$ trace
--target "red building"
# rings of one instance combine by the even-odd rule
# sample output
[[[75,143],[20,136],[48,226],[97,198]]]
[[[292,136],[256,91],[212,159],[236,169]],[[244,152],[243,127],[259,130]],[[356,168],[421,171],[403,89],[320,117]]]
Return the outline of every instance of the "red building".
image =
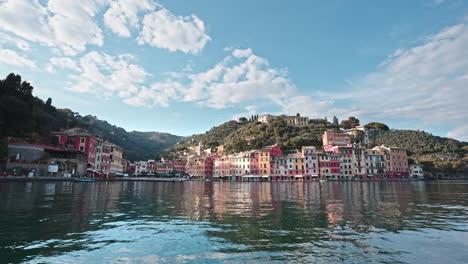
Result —
[[[259,152],[257,151],[252,151],[250,154],[250,173],[253,175],[258,175],[260,174],[259,169]]]
[[[318,153],[319,164],[320,178],[325,179],[339,179],[341,175],[340,170],[340,155],[335,154],[327,152],[323,153]]]
[[[188,160],[188,165],[187,163],[188,171],[191,175],[193,178],[202,179],[212,179],[213,175],[214,165],[214,160],[219,157],[218,155],[215,155],[211,156],[200,156],[194,157]]]
[[[64,131],[58,132],[53,132],[52,135],[58,136],[58,144],[67,150],[71,150],[82,151],[88,155],[87,161],[88,167],[94,169],[95,167],[96,152],[98,141],[99,139],[92,135],[87,131],[83,129],[77,128],[73,128]]]
[[[184,160],[174,160],[173,163],[173,169],[175,174],[179,174],[182,175],[186,174],[185,168],[186,166],[186,161]]]

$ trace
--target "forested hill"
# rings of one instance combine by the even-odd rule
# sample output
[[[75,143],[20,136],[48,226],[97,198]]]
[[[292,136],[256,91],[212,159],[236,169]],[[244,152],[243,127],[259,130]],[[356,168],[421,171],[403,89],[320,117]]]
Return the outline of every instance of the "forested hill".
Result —
[[[461,142],[453,139],[436,136],[422,131],[406,130],[390,130],[388,131],[380,131],[376,137],[376,144],[380,145],[383,144],[389,146],[398,146],[407,149],[410,154],[413,158],[430,158],[442,154],[449,154],[458,158],[468,158],[468,142]]]
[[[215,127],[203,134],[194,136],[184,141],[179,142],[174,149],[165,151],[180,150],[195,145],[202,141],[205,147],[211,147],[221,145],[225,145],[227,152],[237,152],[260,148],[268,145],[277,144],[285,150],[299,148],[304,145],[322,145],[321,137],[325,130],[338,127],[324,119],[316,119],[310,120],[309,125],[301,127],[288,126],[283,118],[278,118],[267,124],[261,123],[254,120],[241,119],[239,122],[234,120],[225,123],[219,126]]]
[[[156,154],[164,149],[172,147],[176,142],[182,139],[181,137],[167,133],[153,132],[139,132],[135,131],[129,132],[122,128],[112,125],[105,121],[97,119],[95,116],[82,116],[75,112],[69,109],[58,109],[52,105],[52,99],[49,99],[45,102],[38,98],[33,96],[33,86],[27,82],[22,80],[21,76],[13,74],[9,74],[4,80],[0,80],[0,139],[3,139],[0,149],[0,157],[5,156],[5,143],[4,139],[8,136],[22,138],[28,138],[33,141],[40,141],[44,143],[51,143],[49,135],[53,131],[58,131],[74,127],[79,127],[87,129],[91,132],[120,146],[124,149],[124,155],[131,160],[145,160],[154,158]]]
[[[359,125],[359,120],[353,117],[342,121],[339,125],[338,120],[329,123],[326,119],[310,119],[308,125],[301,127],[296,127],[287,125],[284,119],[280,117],[266,124],[243,118],[239,121],[230,121],[225,123],[191,139],[180,142],[175,148],[164,151],[166,154],[192,146],[197,145],[200,140],[208,147],[220,145],[225,145],[227,151],[231,153],[261,148],[268,145],[277,144],[285,151],[300,149],[304,145],[322,146],[322,136],[324,131],[328,129],[348,128]],[[434,136],[428,133],[410,130],[391,130],[383,123],[373,122],[365,125],[369,127],[375,128],[375,132],[371,133],[371,143],[369,147],[383,144],[387,146],[400,147],[407,149],[411,158],[429,160],[437,160],[439,155],[448,155],[457,159],[463,159],[468,161],[468,143],[458,141],[453,139]],[[352,139],[354,141],[363,141],[359,136]]]

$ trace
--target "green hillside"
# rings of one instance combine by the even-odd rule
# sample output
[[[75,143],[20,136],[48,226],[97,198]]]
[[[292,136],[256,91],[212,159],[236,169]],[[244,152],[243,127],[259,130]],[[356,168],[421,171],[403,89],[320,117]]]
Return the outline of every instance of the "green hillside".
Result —
[[[155,155],[164,149],[172,147],[176,142],[182,139],[182,137],[166,133],[154,132],[141,132],[135,131],[129,132],[122,128],[112,125],[105,121],[97,119],[95,116],[82,116],[75,112],[69,109],[58,109],[52,105],[52,99],[50,98],[45,102],[38,98],[33,96],[33,87],[27,82],[22,80],[21,75],[9,74],[4,80],[0,80],[0,158],[6,155],[5,148],[6,147],[5,138],[9,137],[24,138],[31,141],[52,144],[52,140],[49,136],[51,132],[75,127],[79,127],[87,129],[91,132],[120,146],[124,149],[124,154],[129,160],[149,159],[154,158]]]
[[[468,143],[466,142],[462,142],[449,138],[445,138],[433,135],[428,133],[411,130],[391,130],[387,131],[382,131],[377,134],[376,139],[376,144],[379,145],[384,144],[388,146],[398,146],[407,149],[412,158],[423,158],[432,159],[438,155],[443,154],[449,154],[457,158],[464,158],[468,153],[467,149]]]
[[[299,149],[304,145],[321,146],[323,132],[328,129],[337,129],[337,123],[333,124],[324,119],[312,119],[307,126],[300,127],[288,126],[282,117],[280,117],[267,124],[253,121],[249,122],[244,122],[230,121],[212,129],[203,134],[195,136],[192,140],[183,141],[176,145],[177,147],[163,152],[168,153],[188,147],[197,145],[201,139],[205,146],[210,146],[225,145],[227,152],[232,153],[254,149],[258,149],[268,145],[277,144],[285,151]],[[371,141],[374,142],[372,135],[375,135],[375,146],[383,144],[387,146],[400,147],[407,149],[410,157],[414,159],[423,160],[438,160],[441,155],[445,155],[457,159],[463,159],[468,161],[468,143],[458,141],[453,139],[434,136],[428,133],[409,130],[390,130],[385,124],[373,122],[368,125],[377,129],[375,134],[371,134]],[[359,120],[351,118],[354,122],[353,126],[359,125]]]

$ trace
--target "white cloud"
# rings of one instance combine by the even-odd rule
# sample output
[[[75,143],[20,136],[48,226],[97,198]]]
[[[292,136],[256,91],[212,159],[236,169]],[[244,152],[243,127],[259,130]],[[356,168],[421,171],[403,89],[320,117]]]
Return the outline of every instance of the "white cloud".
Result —
[[[170,100],[178,99],[180,96],[180,92],[183,88],[181,84],[177,82],[169,81],[158,83],[153,83],[150,88],[142,88],[135,96],[125,99],[124,102],[131,105],[140,106],[155,106],[168,107]]]
[[[138,93],[146,78],[149,74],[139,65],[130,63],[134,56],[128,54],[113,56],[104,53],[94,52],[90,52],[82,57],[79,62],[79,74],[75,74],[70,76],[71,81],[66,89],[76,92],[92,93],[105,98],[115,96],[122,98],[126,98],[134,95]]]
[[[46,6],[41,5],[37,0],[8,0],[0,4],[0,30],[10,32],[30,41],[57,48],[68,55],[74,55],[84,50],[88,44],[94,44],[100,46],[104,43],[101,31],[93,19],[102,4],[101,1],[88,0],[84,1],[50,0]]]
[[[462,125],[447,133],[447,137],[454,138],[463,141],[468,142],[468,124],[464,124],[466,125]]]
[[[2,32],[0,32],[0,45],[9,44],[15,46],[19,49],[25,51],[30,49],[30,46],[28,42],[22,39],[13,37],[9,35]]]
[[[148,44],[154,47],[162,48],[171,51],[180,51],[187,53],[198,54],[211,38],[206,33],[204,22],[194,15],[188,16],[177,16],[173,14],[168,10],[164,8],[160,9],[145,15],[143,19],[143,27],[138,37],[138,44]]]
[[[56,57],[52,57],[49,61],[49,63],[46,67],[46,70],[49,72],[54,72],[56,67],[58,68],[65,69],[70,69],[75,71],[79,71],[80,70],[76,62],[72,59],[68,57],[59,57],[61,58]]]
[[[443,29],[439,32],[428,37],[421,43],[413,47],[399,49],[388,57],[385,61],[381,63],[379,71],[368,74],[361,79],[353,80],[350,92],[334,93],[317,93],[319,99],[334,102],[329,107],[336,107],[341,102],[346,102],[349,113],[365,120],[393,121],[410,120],[413,125],[420,125],[434,127],[440,126],[465,124],[468,120],[468,105],[465,100],[468,96],[468,25],[460,24]],[[345,112],[346,116],[352,115]]]
[[[189,78],[191,82],[184,94],[184,101],[198,101],[210,107],[219,109],[229,107],[236,104],[265,99],[268,100],[279,100],[287,97],[295,92],[295,85],[288,79],[286,71],[270,67],[268,63],[264,58],[254,55],[250,49],[242,50],[236,49],[232,51],[232,56],[228,56],[221,62],[212,68],[204,72],[190,75]]]
[[[145,11],[151,11],[160,6],[151,0],[115,0],[110,3],[110,7],[104,15],[104,21],[105,25],[109,27],[113,32],[122,37],[130,37],[131,35],[130,29],[137,29],[140,27],[138,14]]]
[[[35,62],[23,56],[12,50],[6,49],[1,49],[0,52],[0,62],[6,64],[16,66],[25,66],[34,69],[38,68],[37,67],[35,63]]]

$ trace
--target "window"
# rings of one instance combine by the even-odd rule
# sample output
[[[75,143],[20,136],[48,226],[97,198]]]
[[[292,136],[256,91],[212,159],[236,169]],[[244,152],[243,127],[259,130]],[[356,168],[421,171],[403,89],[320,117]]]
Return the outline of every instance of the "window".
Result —
[[[85,142],[85,138],[81,138],[81,143],[84,143]]]

